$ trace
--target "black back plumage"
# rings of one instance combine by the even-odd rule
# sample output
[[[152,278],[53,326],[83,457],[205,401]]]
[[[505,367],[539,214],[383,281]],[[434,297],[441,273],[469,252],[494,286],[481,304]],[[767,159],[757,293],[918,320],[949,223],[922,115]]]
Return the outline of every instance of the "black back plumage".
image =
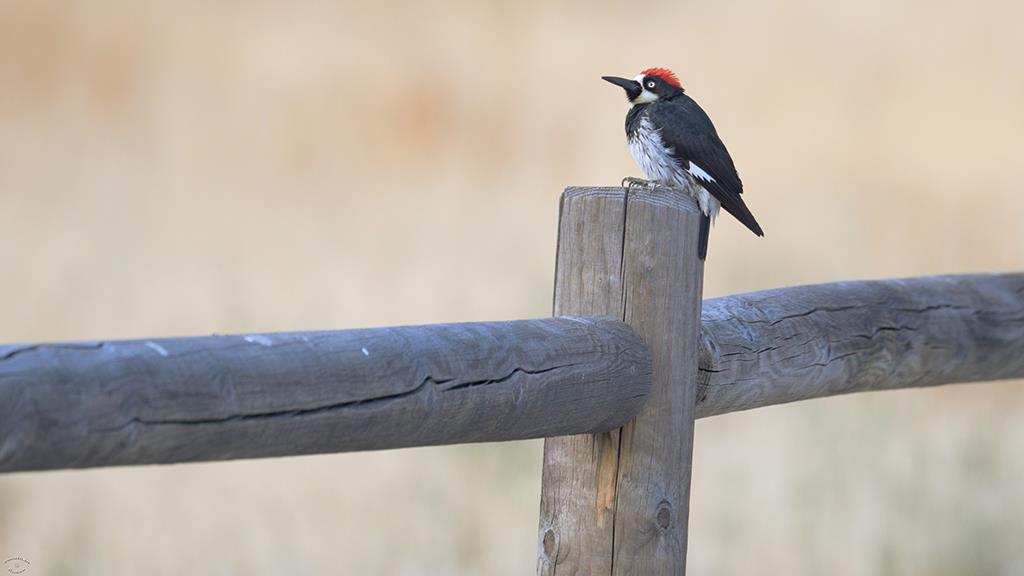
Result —
[[[633,106],[627,115],[626,124],[627,136],[632,136],[645,116],[659,130],[662,141],[667,148],[671,149],[673,158],[685,169],[692,163],[714,178],[714,182],[698,180],[703,187],[721,203],[722,207],[758,236],[764,236],[763,231],[741,197],[743,186],[730,155],[721,141],[711,120],[697,103],[680,90],[669,98],[662,98],[652,103]],[[702,239],[702,244],[706,247],[706,240]]]

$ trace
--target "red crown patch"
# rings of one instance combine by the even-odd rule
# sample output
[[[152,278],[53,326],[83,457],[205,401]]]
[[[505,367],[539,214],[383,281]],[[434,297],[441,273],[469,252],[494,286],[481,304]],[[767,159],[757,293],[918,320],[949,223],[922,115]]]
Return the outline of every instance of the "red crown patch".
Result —
[[[672,71],[666,68],[654,67],[656,68],[650,68],[642,71],[641,74],[645,76],[657,76],[669,84],[678,88],[682,88],[680,81]]]

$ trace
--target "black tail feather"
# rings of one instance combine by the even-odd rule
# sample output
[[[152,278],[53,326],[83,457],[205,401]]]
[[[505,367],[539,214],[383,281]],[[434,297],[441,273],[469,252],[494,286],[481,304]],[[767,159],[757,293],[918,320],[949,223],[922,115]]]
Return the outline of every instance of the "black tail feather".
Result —
[[[707,215],[702,215],[699,231],[698,250],[699,260],[704,261],[706,257],[708,245],[710,225],[710,217]]]
[[[714,196],[720,200],[722,207],[756,235],[760,237],[764,237],[764,232],[740,196],[738,194],[730,196]]]

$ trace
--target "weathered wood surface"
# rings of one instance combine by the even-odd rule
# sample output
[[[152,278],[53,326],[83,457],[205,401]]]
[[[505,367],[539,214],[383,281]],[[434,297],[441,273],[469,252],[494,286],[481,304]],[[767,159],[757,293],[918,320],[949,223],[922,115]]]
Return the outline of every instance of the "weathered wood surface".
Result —
[[[879,281],[847,282],[786,288],[707,300],[703,304],[700,385],[698,392],[697,413],[698,418],[758,407],[853,392],[926,386],[1024,377],[1024,273],[942,276]]]
[[[549,438],[545,440],[538,551],[538,574],[554,575],[557,570],[565,574],[611,574],[615,488],[618,468],[619,430],[614,429],[603,433]],[[563,194],[561,201],[554,292],[554,313],[601,315],[622,319],[622,250],[625,215],[625,197],[620,189],[570,189]]]
[[[531,438],[608,430],[621,426],[639,411],[651,385],[651,359],[641,339],[621,321],[576,317],[504,322],[437,325],[358,330],[12,346],[0,346],[0,471],[219,460]]]
[[[703,267],[696,254],[699,218],[696,206],[689,197],[664,192],[626,191],[619,188],[571,188],[563,195],[556,271],[555,314],[606,314],[627,320],[651,347],[655,375],[650,397],[637,418],[618,431],[545,440],[537,574],[683,574],[685,567],[690,468],[697,373],[699,317]]]

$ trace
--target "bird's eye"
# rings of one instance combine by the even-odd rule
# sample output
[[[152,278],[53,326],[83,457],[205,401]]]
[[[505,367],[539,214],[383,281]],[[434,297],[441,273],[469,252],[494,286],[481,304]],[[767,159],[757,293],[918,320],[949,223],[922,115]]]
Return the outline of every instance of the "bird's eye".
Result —
[[[655,86],[655,82],[653,81],[649,81],[646,83],[647,87],[648,88],[652,88],[652,90]]]

